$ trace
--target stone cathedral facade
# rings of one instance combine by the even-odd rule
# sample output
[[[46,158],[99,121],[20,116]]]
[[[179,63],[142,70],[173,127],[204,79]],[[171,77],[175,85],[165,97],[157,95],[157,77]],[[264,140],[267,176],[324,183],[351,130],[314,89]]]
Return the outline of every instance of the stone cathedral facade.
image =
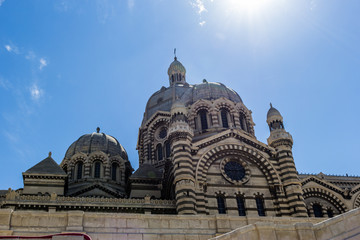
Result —
[[[150,97],[146,105],[142,123],[139,129],[137,148],[139,156],[139,168],[134,172],[125,150],[115,137],[100,132],[99,127],[96,132],[84,135],[70,145],[60,166],[49,156],[23,173],[24,185],[22,189],[0,191],[0,205],[2,210],[11,209],[3,214],[20,214],[34,212],[66,213],[67,218],[82,215],[82,223],[64,226],[60,231],[71,231],[90,232],[86,226],[85,214],[98,214],[99,218],[105,218],[103,214],[121,214],[116,216],[121,218],[122,214],[133,214],[135,219],[144,219],[149,215],[178,220],[183,223],[189,220],[179,218],[186,216],[207,219],[213,216],[224,216],[229,222],[252,218],[262,221],[268,219],[276,219],[285,221],[316,222],[342,214],[360,206],[360,177],[299,174],[296,168],[292,153],[293,140],[291,134],[284,129],[285,121],[279,111],[271,105],[265,118],[269,128],[269,136],[266,144],[258,141],[255,134],[251,112],[244,103],[238,93],[221,83],[208,82],[204,79],[201,84],[190,84],[187,80],[185,67],[175,58],[168,68],[168,87],[162,87]],[[203,234],[205,239],[237,228],[231,225],[217,229]],[[2,227],[0,214],[0,228],[13,233],[10,227]]]

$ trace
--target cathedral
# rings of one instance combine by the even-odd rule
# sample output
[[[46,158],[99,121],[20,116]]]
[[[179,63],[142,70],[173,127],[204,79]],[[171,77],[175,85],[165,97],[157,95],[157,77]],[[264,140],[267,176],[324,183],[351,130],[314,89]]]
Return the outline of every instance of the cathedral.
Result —
[[[298,174],[292,152],[293,138],[285,129],[286,121],[278,110],[271,104],[266,116],[269,132],[267,143],[260,142],[255,135],[252,111],[248,109],[237,92],[221,83],[204,81],[198,84],[192,84],[187,81],[186,69],[176,57],[168,69],[168,87],[162,87],[150,97],[147,103],[138,135],[137,147],[140,167],[134,171],[126,151],[116,138],[98,129],[94,132],[81,136],[69,146],[59,166],[50,155],[23,173],[24,188],[16,190],[0,190],[0,239],[9,239],[13,236],[36,236],[72,232],[85,233],[77,236],[53,235],[50,239],[243,239],[360,239],[360,213],[357,209],[360,205],[360,177],[343,176]]]

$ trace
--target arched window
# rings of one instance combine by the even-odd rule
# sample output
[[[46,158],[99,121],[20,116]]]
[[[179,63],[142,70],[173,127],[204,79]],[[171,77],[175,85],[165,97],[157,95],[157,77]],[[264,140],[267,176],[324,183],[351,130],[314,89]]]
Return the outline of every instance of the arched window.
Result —
[[[239,216],[246,216],[245,206],[244,201],[244,197],[240,196],[236,196],[238,197],[236,198],[238,210]]]
[[[118,164],[116,163],[112,163],[111,172],[112,173],[111,176],[113,181],[117,181],[117,176]]]
[[[221,115],[222,125],[224,128],[228,128],[229,126],[228,122],[228,118],[227,114],[228,116],[228,111],[225,109],[221,109],[220,113]]]
[[[152,145],[150,144],[148,144],[147,147],[148,152],[147,155],[149,162],[151,160],[152,154]]]
[[[333,210],[331,209],[327,209],[327,214],[329,218],[332,218],[334,215]]]
[[[204,130],[208,129],[207,115],[207,111],[204,109],[202,110],[200,110],[199,113],[201,125],[202,130]]]
[[[241,112],[240,111],[240,116],[239,118],[240,122],[240,126],[242,130],[247,131],[248,131],[247,129],[246,120],[246,116]]]
[[[265,216],[265,211],[263,198],[259,196],[257,197],[256,198],[256,204],[259,217],[260,216]]]
[[[315,203],[314,205],[313,203],[313,209],[315,218],[316,217],[323,217],[322,206],[319,204]]]
[[[166,158],[169,158],[170,156],[170,152],[171,152],[170,148],[170,144],[167,140],[165,143],[165,148]]]
[[[159,160],[159,161],[163,159],[163,153],[161,144],[158,144],[156,148],[157,156],[157,160]]]
[[[82,162],[78,162],[76,166],[77,170],[75,171],[77,172],[76,179],[81,179],[82,177],[83,168],[83,164]]]
[[[220,195],[218,196],[217,197],[218,209],[218,213],[221,214],[226,214],[225,201],[225,197],[221,195]]]
[[[101,163],[99,162],[95,162],[94,167],[94,178],[100,178],[101,168]]]

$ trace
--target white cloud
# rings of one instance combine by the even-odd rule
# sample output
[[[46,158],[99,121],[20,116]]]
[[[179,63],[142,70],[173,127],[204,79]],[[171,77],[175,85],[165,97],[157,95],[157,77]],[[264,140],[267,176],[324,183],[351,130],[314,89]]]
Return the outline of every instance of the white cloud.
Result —
[[[6,1],[4,0],[0,0],[0,6]]]
[[[201,26],[205,25],[206,21],[203,21],[199,22],[199,25]]]
[[[193,7],[197,8],[198,14],[201,15],[201,13],[207,11],[206,7],[205,9],[204,1],[202,0],[196,0],[192,2],[190,2]]]
[[[14,44],[10,43],[11,44],[8,44],[4,46],[5,48],[8,52],[13,52],[17,54],[19,54],[19,50],[18,49]]]
[[[45,92],[36,85],[38,84],[33,84],[33,85],[30,89],[31,98],[36,101],[37,99],[38,101],[43,94]]]
[[[10,52],[12,51],[12,49],[10,45],[5,45],[5,49]]]
[[[40,58],[39,62],[40,62],[39,70],[40,69],[41,70],[46,66],[47,66],[48,63],[47,62],[44,58]]]
[[[135,4],[135,0],[129,0],[127,1],[128,7],[131,11],[133,9]]]

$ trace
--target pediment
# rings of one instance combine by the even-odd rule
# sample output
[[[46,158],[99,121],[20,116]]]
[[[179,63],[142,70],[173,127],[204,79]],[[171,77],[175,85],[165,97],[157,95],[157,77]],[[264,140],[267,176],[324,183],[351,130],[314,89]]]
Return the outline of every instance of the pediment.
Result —
[[[240,130],[234,129],[229,129],[224,131],[200,140],[194,143],[193,142],[193,146],[199,149],[200,149],[213,145],[217,144],[223,141],[225,141],[231,138],[236,139],[236,140],[251,146],[255,148],[260,151],[268,153],[270,156],[273,149],[268,146],[265,144],[259,141],[255,138],[251,136],[249,136],[244,132]]]
[[[344,190],[333,184],[317,177],[315,176],[309,176],[301,181],[301,184],[303,188],[304,188],[311,185],[312,183],[316,183],[314,184],[319,185],[328,189],[336,192],[340,194],[343,194]]]
[[[114,197],[118,198],[120,197],[124,197],[124,194],[120,193],[109,187],[103,185],[99,183],[95,183],[75,192],[71,194],[71,196],[82,197],[108,197],[112,198]]]

